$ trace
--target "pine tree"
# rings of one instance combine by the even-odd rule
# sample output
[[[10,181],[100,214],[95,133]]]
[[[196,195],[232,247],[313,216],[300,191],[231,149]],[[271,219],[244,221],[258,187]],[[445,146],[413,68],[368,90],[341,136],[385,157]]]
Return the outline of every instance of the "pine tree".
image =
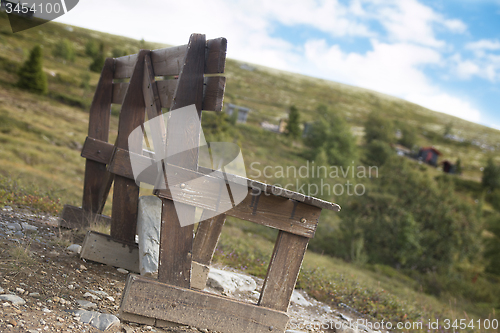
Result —
[[[288,121],[286,128],[286,134],[291,137],[293,138],[297,138],[299,137],[301,133],[300,126],[300,115],[298,110],[293,104],[290,109]]]
[[[73,62],[75,59],[75,53],[74,48],[72,43],[66,39],[64,39],[57,43],[54,48],[52,53],[54,57]]]
[[[487,165],[484,169],[483,172],[482,182],[483,186],[492,191],[496,189],[500,188],[500,166],[497,166],[494,162],[491,156],[488,160]]]
[[[48,85],[47,78],[43,70],[43,57],[42,48],[37,44],[31,51],[28,59],[23,65],[18,72],[19,80],[17,84],[18,87],[40,94],[45,94],[48,90]]]
[[[89,67],[90,70],[94,72],[100,73],[103,67],[105,62],[104,49],[104,45],[105,44],[101,43],[99,53],[95,56],[93,57],[93,61]]]

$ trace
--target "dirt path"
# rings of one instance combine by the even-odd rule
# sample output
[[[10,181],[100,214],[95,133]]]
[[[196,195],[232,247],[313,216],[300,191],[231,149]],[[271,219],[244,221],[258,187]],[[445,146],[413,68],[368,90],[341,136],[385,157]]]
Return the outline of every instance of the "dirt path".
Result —
[[[84,321],[85,314],[73,312],[77,309],[82,308],[104,314],[117,315],[126,275],[113,267],[83,260],[75,253],[66,249],[71,243],[82,244],[85,234],[57,228],[57,218],[35,215],[28,211],[15,211],[6,206],[0,213],[0,298],[7,297],[15,300],[0,300],[0,332],[103,332]],[[353,330],[342,329],[324,330],[320,328],[322,323],[345,321],[348,315],[342,314],[302,293],[302,297],[290,306],[289,313],[291,318],[289,328],[297,330],[292,332],[349,332]],[[114,322],[105,332],[209,332],[188,327],[165,329],[130,323]],[[258,298],[258,293],[236,293],[231,297],[255,303]],[[259,291],[263,280],[255,278]],[[216,293],[221,291],[209,290]]]

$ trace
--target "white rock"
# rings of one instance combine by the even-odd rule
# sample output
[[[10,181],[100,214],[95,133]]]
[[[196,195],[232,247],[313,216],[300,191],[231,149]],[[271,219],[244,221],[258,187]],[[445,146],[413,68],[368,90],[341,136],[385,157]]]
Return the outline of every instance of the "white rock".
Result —
[[[22,228],[26,231],[37,231],[38,227],[34,226],[31,225],[25,222],[21,222],[21,224]]]
[[[20,294],[24,294],[25,292],[25,290],[21,288],[16,288],[16,292]]]
[[[104,291],[96,290],[98,291],[94,290],[88,290],[91,292],[95,294],[100,296],[107,297],[110,295]]]
[[[139,198],[138,206],[137,227],[137,231],[139,247],[139,264],[141,276],[142,275],[154,274],[158,269],[159,247],[161,216],[161,210],[162,202],[157,196],[143,196]]]
[[[80,254],[81,250],[82,247],[80,245],[76,244],[72,244],[66,248],[66,250],[79,254]]]
[[[113,326],[117,326],[120,324],[120,320],[116,316],[109,314],[104,314],[94,311],[81,310],[77,310],[73,314],[79,317],[81,322],[88,323],[96,328],[103,331]]]
[[[4,289],[0,287],[0,294],[4,293]]]
[[[76,302],[79,306],[79,307],[84,309],[93,308],[97,308],[97,305],[94,303],[89,301],[83,300],[76,300]]]
[[[4,295],[0,295],[0,300],[12,302],[11,303],[14,305],[22,305],[26,303],[21,297],[15,295],[7,294],[2,294]]]
[[[129,272],[129,271],[122,268],[117,268],[117,271],[120,273],[124,274],[128,274]]]
[[[11,229],[12,230],[22,230],[22,228],[20,224],[18,223],[7,223],[7,228]]]
[[[255,290],[257,286],[255,280],[251,277],[246,275],[225,271],[218,269],[214,268],[210,268],[210,271],[208,277],[207,285],[215,289],[220,290],[225,292],[246,291],[250,292]]]
[[[33,297],[37,297],[41,295],[37,292],[31,292],[33,293],[29,293],[28,296]]]
[[[105,298],[112,302],[115,302],[115,300],[112,296],[109,296]]]
[[[300,306],[313,306],[313,304],[308,301],[307,300],[301,293],[300,291],[296,290],[294,290],[291,297],[291,302]]]
[[[98,300],[100,298],[91,293],[87,292],[82,296],[85,297],[90,297],[94,300]]]

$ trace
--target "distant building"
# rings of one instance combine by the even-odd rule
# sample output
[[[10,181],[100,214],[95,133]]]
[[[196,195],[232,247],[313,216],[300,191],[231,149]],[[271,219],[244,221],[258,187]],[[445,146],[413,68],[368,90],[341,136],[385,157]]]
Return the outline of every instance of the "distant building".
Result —
[[[395,151],[396,151],[397,155],[402,156],[407,156],[411,155],[411,150],[406,147],[403,146],[399,144],[391,144],[391,145]]]
[[[250,111],[250,109],[232,104],[227,104],[225,111],[229,117],[230,116],[233,115],[233,112],[238,112],[237,122],[240,123],[246,123],[248,115]]]
[[[308,123],[304,123],[304,127],[303,131],[302,136],[303,137],[307,136],[312,129],[312,124],[314,123],[310,122],[306,122]]]
[[[430,165],[437,167],[438,163],[438,158],[443,154],[440,152],[435,148],[433,147],[424,147],[419,150],[418,157],[418,159]]]
[[[443,172],[452,174],[455,173],[455,165],[453,165],[450,161],[446,160],[445,160],[441,163],[443,166]]]
[[[269,131],[280,133],[284,133],[286,129],[287,121],[284,119],[280,119],[280,121],[278,125],[270,123],[266,121],[261,122],[261,128],[262,128]]]

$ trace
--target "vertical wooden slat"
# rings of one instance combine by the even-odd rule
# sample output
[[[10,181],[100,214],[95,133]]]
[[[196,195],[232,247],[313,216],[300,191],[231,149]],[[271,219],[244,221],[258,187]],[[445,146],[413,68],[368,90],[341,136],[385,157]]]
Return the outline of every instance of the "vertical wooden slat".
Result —
[[[199,263],[209,266],[211,263],[213,255],[215,250],[223,227],[225,222],[226,217],[225,213],[206,220],[199,223],[193,243],[193,260]]]
[[[193,235],[193,224],[181,227],[173,201],[162,199],[162,221],[160,237],[160,255],[158,277],[159,281],[182,287],[190,287]],[[205,63],[205,46],[206,42],[205,35],[193,34],[190,38],[183,66],[174,96],[171,111],[194,104],[201,118],[201,109],[203,97],[203,75]],[[174,145],[178,142],[191,142],[190,147],[198,146],[201,128],[198,123],[184,129],[180,133],[177,129],[178,136],[173,137],[171,133],[175,132],[169,122],[167,132],[168,136],[166,146],[167,151],[169,144]],[[191,149],[189,153],[177,154],[175,158],[169,159],[169,163],[192,170],[197,170],[198,160],[198,149]],[[183,213],[194,218],[195,208],[191,206],[183,206],[179,203],[177,208],[182,208]],[[173,247],[172,241],[179,245]]]
[[[262,290],[258,304],[262,306],[285,312],[287,311],[300,269],[308,243],[309,238],[281,231],[279,232],[272,256],[270,261],[266,278]]]
[[[88,136],[103,141],[108,141],[109,132],[110,110],[112,101],[113,83],[114,59],[109,58],[105,61],[91,106],[89,113],[89,121]],[[102,187],[103,181],[108,173],[106,169],[106,165],[96,162],[90,160],[86,160],[84,187],[82,202],[82,207],[85,212],[100,213],[99,208],[101,205],[100,201],[107,199],[100,199],[99,195],[102,191]]]
[[[128,137],[133,130],[144,123],[145,113],[145,109],[143,91],[144,59],[149,50],[141,50],[138,55],[125,97],[121,109],[118,127],[118,135],[116,140],[115,147],[122,148],[131,151],[137,151],[142,149],[142,141],[133,142],[133,146],[129,146]],[[113,202],[112,213],[111,236],[116,239],[129,242],[135,242],[139,189],[134,180],[129,179],[116,175],[114,182]]]
[[[155,74],[152,63],[150,54],[146,54],[144,61],[144,72],[143,89],[144,101],[148,118],[150,120],[158,116],[162,115],[160,95],[155,78]],[[159,121],[150,122],[150,131],[153,135],[152,138],[155,152],[159,149],[164,149],[164,144],[166,140],[166,132],[163,120]]]

